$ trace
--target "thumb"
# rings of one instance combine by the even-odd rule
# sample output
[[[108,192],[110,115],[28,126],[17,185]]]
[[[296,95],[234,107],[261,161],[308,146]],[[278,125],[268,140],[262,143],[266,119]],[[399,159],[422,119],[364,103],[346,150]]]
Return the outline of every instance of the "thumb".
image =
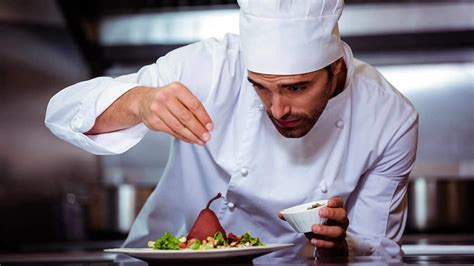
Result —
[[[278,213],[279,220],[280,219],[284,221],[286,221],[281,212],[280,210]]]

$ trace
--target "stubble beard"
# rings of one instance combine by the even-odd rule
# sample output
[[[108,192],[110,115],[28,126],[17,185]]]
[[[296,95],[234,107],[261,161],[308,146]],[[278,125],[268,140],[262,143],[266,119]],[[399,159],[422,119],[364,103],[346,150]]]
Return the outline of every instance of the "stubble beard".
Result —
[[[324,110],[325,106],[319,107],[314,110],[312,115],[308,116],[303,114],[292,114],[285,116],[279,120],[301,120],[300,124],[295,127],[282,127],[275,121],[276,119],[272,116],[271,112],[266,112],[279,133],[283,136],[287,138],[299,138],[303,137],[308,134],[318,120]]]
[[[289,121],[301,119],[301,123],[295,127],[282,127],[274,120],[276,120],[273,116],[270,111],[267,111],[267,114],[274,125],[278,131],[281,135],[287,138],[299,138],[303,137],[308,134],[313,127],[319,119],[327,105],[332,89],[332,80],[329,80],[327,84],[327,89],[325,90],[324,97],[326,97],[322,104],[316,106],[312,111],[310,116],[303,114],[297,114],[299,113],[285,115],[279,120],[285,120]]]

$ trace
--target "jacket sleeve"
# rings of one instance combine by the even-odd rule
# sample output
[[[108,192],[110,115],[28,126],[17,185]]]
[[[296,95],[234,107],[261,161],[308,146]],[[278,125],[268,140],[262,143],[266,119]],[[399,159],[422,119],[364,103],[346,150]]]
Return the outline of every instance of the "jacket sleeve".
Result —
[[[408,178],[415,161],[417,145],[418,129],[418,114],[414,111],[395,132],[377,163],[362,176],[356,190],[351,194],[346,203],[350,223],[347,233],[347,240],[350,255],[362,256],[369,255],[387,257],[399,257],[402,253],[400,246],[403,232],[405,227],[407,211],[407,194]]]
[[[199,65],[199,69],[204,72],[212,66],[207,51],[206,44],[196,43],[178,49],[171,52],[167,55],[158,59],[156,63],[141,68],[137,73],[121,76],[117,78],[101,77],[78,83],[64,89],[51,98],[46,111],[45,123],[52,133],[64,140],[91,153],[99,155],[109,155],[123,153],[140,141],[149,130],[142,123],[130,128],[114,132],[90,136],[83,134],[93,127],[96,118],[121,96],[129,90],[139,85],[159,88],[174,81],[186,82],[188,86],[199,99],[205,97],[206,91],[202,88],[206,88],[205,82],[209,82],[208,76],[204,74],[192,80],[190,78],[196,69],[195,65]]]

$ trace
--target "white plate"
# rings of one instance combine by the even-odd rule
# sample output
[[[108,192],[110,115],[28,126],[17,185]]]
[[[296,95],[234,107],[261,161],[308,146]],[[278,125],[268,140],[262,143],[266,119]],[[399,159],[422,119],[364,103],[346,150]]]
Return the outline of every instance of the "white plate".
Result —
[[[227,248],[221,249],[199,250],[155,250],[151,248],[126,248],[104,249],[105,252],[128,255],[139,259],[150,260],[176,260],[199,259],[225,259],[239,257],[255,257],[279,250],[285,249],[294,245],[292,244],[266,244],[265,246],[261,246],[240,248]]]

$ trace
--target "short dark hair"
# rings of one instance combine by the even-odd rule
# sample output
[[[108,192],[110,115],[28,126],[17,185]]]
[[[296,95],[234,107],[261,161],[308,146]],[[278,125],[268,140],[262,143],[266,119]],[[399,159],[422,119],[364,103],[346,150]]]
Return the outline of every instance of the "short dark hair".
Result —
[[[327,66],[323,69],[327,70],[328,74],[328,78],[329,80],[332,79],[333,75],[332,64],[331,64]]]

